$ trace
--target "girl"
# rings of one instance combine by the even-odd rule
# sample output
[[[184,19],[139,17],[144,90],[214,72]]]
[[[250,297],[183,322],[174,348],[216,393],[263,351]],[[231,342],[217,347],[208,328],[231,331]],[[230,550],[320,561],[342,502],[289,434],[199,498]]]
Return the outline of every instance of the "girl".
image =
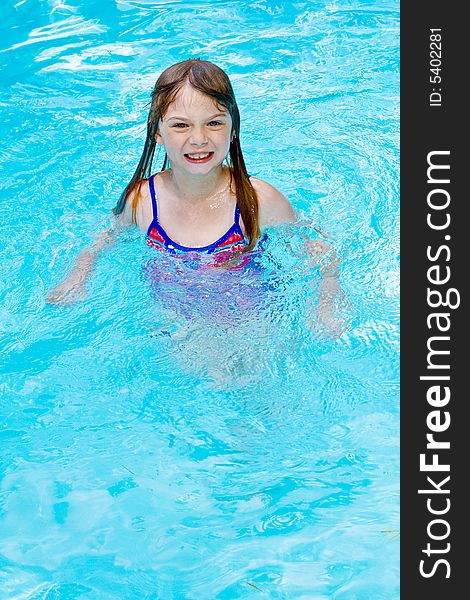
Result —
[[[286,197],[267,182],[248,175],[240,146],[240,115],[231,84],[224,71],[211,62],[198,59],[190,59],[171,66],[160,75],[153,90],[144,150],[136,170],[113,211],[114,223],[100,234],[95,244],[80,254],[69,276],[48,293],[47,302],[71,304],[84,294],[87,277],[99,252],[114,241],[122,228],[134,224],[145,233],[148,244],[175,254],[213,254],[217,265],[234,256],[248,252],[256,246],[261,230],[266,226],[296,220],[295,212]],[[153,158],[157,144],[165,148],[165,157],[161,173],[151,176]]]
[[[69,276],[48,293],[46,302],[68,304],[85,295],[86,282],[96,257],[103,248],[115,242],[122,229],[135,224],[145,233],[148,245],[172,254],[196,256],[210,255],[214,266],[230,265],[254,249],[260,237],[260,230],[267,226],[296,221],[296,215],[287,198],[269,183],[248,175],[240,146],[240,115],[231,84],[225,72],[213,63],[198,59],[189,59],[169,67],[158,78],[153,92],[147,127],[147,136],[142,156],[135,172],[113,211],[113,224],[101,233],[95,243],[81,252]],[[323,277],[318,300],[319,316],[326,318],[327,324],[333,316],[333,300],[339,289],[335,262],[322,267]],[[152,163],[157,143],[166,150],[161,173],[152,176]],[[310,242],[308,250],[317,265],[329,246],[323,241]]]

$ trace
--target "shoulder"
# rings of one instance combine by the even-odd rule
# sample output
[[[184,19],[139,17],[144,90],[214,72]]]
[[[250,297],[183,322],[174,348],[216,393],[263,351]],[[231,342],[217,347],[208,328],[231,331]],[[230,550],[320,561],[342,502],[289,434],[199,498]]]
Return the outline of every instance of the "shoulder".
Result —
[[[295,221],[297,217],[295,211],[287,198],[282,193],[269,183],[256,177],[250,177],[250,181],[257,193],[259,204],[259,224],[260,228],[267,226],[272,225]]]
[[[136,186],[128,195],[123,209],[120,214],[115,216],[116,223],[123,227],[134,224],[141,229],[144,230],[149,217],[149,212],[151,212],[150,200],[149,179],[143,179],[140,186]],[[136,204],[135,215],[135,221],[133,217],[133,205]]]

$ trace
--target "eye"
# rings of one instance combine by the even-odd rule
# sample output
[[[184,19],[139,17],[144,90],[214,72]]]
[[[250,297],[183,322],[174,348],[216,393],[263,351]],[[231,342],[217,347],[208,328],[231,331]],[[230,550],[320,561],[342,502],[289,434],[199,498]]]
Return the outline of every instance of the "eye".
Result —
[[[183,129],[181,128],[187,127],[187,124],[186,124],[182,122],[178,122],[180,123],[176,123],[173,125],[171,126],[173,127]]]
[[[223,123],[219,121],[215,120],[208,122],[209,127],[210,126],[219,126],[223,125]]]

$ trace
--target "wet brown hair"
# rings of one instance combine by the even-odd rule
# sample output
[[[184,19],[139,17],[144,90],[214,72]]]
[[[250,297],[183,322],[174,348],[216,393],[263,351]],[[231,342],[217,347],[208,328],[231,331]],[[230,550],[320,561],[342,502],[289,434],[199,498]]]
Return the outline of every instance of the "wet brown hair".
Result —
[[[212,98],[216,105],[226,107],[232,119],[233,135],[229,150],[230,185],[234,184],[236,198],[249,242],[244,251],[253,249],[260,235],[258,215],[258,197],[249,179],[240,144],[240,116],[233,89],[228,77],[222,69],[209,61],[198,59],[189,59],[173,65],[162,72],[154,87],[147,124],[147,135],[143,152],[135,172],[122,194],[113,212],[116,216],[124,210],[127,199],[135,189],[132,205],[132,221],[136,223],[136,211],[143,181],[151,176],[152,163],[156,146],[155,138],[159,121],[165,114],[169,106],[175,99],[181,88],[188,83],[195,89]],[[162,169],[163,171],[170,165],[166,153]]]

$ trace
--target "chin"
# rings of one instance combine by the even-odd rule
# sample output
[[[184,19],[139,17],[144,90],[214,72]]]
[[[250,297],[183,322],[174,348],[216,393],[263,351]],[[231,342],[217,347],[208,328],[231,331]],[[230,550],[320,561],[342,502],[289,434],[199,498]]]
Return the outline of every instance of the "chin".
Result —
[[[192,173],[197,174],[197,173],[204,174],[209,172],[222,166],[223,160],[215,160],[213,159],[207,163],[198,165],[197,164],[185,163],[184,168]]]

